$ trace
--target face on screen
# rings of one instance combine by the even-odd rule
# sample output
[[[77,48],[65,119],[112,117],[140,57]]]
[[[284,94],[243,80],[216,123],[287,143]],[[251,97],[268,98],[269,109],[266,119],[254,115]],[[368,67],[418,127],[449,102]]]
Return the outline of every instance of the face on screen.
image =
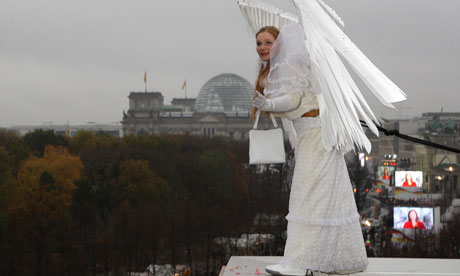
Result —
[[[416,211],[415,210],[411,210],[410,212],[409,210],[409,219],[411,222],[415,222],[418,221],[418,215]]]
[[[431,230],[433,226],[433,208],[417,207],[394,207],[394,229],[414,229]]]
[[[385,184],[389,184],[392,176],[395,170],[395,167],[387,166],[379,166],[378,169],[377,174],[378,180]]]
[[[420,171],[396,171],[395,174],[395,186],[398,187],[415,187],[420,188],[422,187],[423,177],[423,173]]]

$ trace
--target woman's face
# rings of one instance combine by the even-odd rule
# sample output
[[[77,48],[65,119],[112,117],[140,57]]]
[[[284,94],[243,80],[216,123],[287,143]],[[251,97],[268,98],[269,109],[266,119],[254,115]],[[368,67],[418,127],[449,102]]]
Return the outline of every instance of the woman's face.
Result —
[[[262,61],[268,62],[270,59],[270,51],[275,41],[274,37],[271,33],[267,32],[262,32],[257,35],[256,40],[256,45],[257,45],[256,49],[259,56]]]
[[[412,178],[411,174],[407,174],[406,177],[406,179],[407,181],[411,181],[412,179]]]
[[[384,168],[384,175],[387,176],[388,176],[389,172],[387,168]]]
[[[409,214],[409,217],[411,221],[416,221],[417,219],[417,215],[415,211],[411,211]]]

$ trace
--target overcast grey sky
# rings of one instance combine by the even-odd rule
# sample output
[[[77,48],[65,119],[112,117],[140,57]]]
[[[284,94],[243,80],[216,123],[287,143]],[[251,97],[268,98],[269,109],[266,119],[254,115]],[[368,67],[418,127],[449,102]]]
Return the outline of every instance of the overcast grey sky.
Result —
[[[147,68],[148,90],[162,91],[167,105],[173,97],[183,97],[182,84],[187,78],[188,96],[194,98],[204,83],[213,76],[226,72],[236,73],[253,83],[256,75],[257,59],[253,39],[249,35],[235,0],[40,0],[1,0],[0,5],[0,126],[23,125],[35,125],[44,122],[79,124],[90,122],[106,123],[119,122],[128,105],[127,95],[132,91],[144,91],[143,74]],[[364,53],[410,97],[400,105],[401,111],[392,112],[376,106],[375,110],[378,115],[407,117],[420,116],[422,112],[439,111],[443,106],[445,112],[460,112],[460,31],[459,0],[326,0],[346,22],[345,31]],[[265,1],[289,10],[289,0],[269,0]],[[371,98],[370,102],[374,106],[376,101]]]

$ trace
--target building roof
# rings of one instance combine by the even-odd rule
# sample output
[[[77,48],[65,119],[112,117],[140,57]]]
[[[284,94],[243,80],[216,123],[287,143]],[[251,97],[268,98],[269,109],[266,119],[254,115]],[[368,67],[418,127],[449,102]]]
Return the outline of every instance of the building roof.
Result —
[[[254,89],[252,85],[245,79],[233,73],[224,73],[213,77],[206,82],[200,90],[195,102],[195,112],[210,112],[214,113],[227,112],[249,112],[251,108],[251,100]]]
[[[130,92],[130,95],[129,93],[128,98],[136,97],[137,98],[153,98],[158,97],[162,98],[163,96],[161,92]]]

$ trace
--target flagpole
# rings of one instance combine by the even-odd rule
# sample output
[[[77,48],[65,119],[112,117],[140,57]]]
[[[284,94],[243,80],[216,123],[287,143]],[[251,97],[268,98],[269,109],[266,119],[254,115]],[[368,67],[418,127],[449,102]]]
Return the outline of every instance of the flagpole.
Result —
[[[146,68],[145,71],[144,78],[145,88],[145,92],[147,92],[147,77]]]

